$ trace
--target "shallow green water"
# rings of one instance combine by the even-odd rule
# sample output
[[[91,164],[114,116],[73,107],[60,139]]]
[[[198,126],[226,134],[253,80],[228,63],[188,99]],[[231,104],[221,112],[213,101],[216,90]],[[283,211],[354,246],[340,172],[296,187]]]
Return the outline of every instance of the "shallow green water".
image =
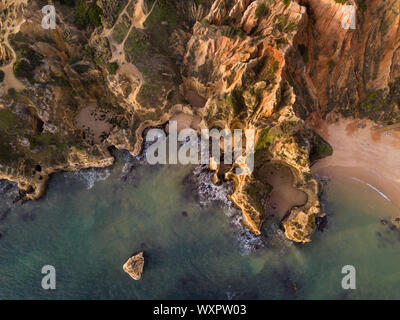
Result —
[[[182,183],[193,168],[180,166],[151,167],[147,166],[135,166],[128,174],[124,158],[119,160],[112,169],[97,171],[93,170],[80,174],[59,174],[52,177],[47,194],[42,200],[15,206],[4,220],[0,221],[0,299],[266,299],[319,299],[400,298],[400,232],[381,225],[380,219],[400,214],[388,202],[366,186],[347,178],[335,178],[328,184],[325,197],[329,219],[328,228],[322,233],[317,233],[312,243],[305,245],[295,245],[285,240],[272,217],[265,224],[262,239],[254,239],[237,225],[237,212],[222,202],[205,203],[201,206],[190,190],[194,182]],[[137,250],[145,251],[145,269],[141,281],[133,281],[121,269],[125,261]],[[41,289],[41,268],[45,265],[54,265],[57,273],[57,289],[48,291]],[[342,267],[349,264],[357,269],[357,289],[348,291],[341,289]],[[88,179],[92,174],[98,181],[88,190]],[[210,191],[223,194],[223,190],[217,188]],[[298,287],[296,293],[293,283]]]

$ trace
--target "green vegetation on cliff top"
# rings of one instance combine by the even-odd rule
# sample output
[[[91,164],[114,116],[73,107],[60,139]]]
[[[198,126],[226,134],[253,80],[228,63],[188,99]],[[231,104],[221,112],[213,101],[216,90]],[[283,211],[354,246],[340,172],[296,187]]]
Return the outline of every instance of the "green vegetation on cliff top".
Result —
[[[23,47],[18,50],[16,54],[17,56],[16,61],[13,67],[13,70],[16,77],[27,78],[31,82],[33,77],[33,72],[36,67],[42,64],[42,57],[40,56],[34,51],[28,47]]]
[[[278,125],[271,128],[267,128],[263,129],[258,140],[256,147],[256,151],[259,151],[266,148],[271,144],[277,139],[288,137],[293,133],[293,129],[294,129],[297,123],[296,121],[284,121]]]
[[[78,0],[75,4],[75,23],[78,27],[79,28],[83,29],[89,26],[99,27],[101,24],[101,19],[102,9],[95,4],[88,6],[85,0]]]
[[[128,32],[131,25],[131,21],[128,16],[124,14],[120,20],[120,22],[115,25],[112,35],[114,39],[117,43],[122,43]]]

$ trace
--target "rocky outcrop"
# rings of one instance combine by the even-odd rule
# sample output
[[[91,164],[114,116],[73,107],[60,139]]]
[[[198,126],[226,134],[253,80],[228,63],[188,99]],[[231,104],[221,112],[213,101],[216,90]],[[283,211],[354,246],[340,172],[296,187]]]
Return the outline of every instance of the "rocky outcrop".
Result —
[[[210,168],[216,172],[213,179],[216,184],[224,177],[234,181],[235,188],[229,199],[243,211],[243,222],[255,234],[260,234],[261,226],[268,213],[265,202],[272,188],[263,174],[265,164],[289,167],[293,175],[293,187],[307,194],[308,202],[289,211],[281,224],[287,237],[295,242],[309,242],[315,229],[315,219],[323,216],[318,197],[318,184],[310,173],[310,165],[331,151],[324,141],[309,128],[305,120],[310,112],[317,111],[325,115],[334,110],[349,114],[379,115],[383,110],[382,120],[394,119],[396,115],[399,67],[396,1],[373,1],[358,6],[359,29],[353,30],[342,29],[343,5],[333,0],[275,1],[251,0],[157,1],[153,0],[89,1],[76,7],[55,1],[59,22],[55,31],[40,28],[41,17],[39,2],[34,0],[20,7],[14,5],[22,1],[3,0],[2,20],[21,22],[17,29],[2,21],[4,31],[0,46],[1,67],[9,70],[0,97],[0,177],[16,181],[29,199],[40,198],[50,174],[62,170],[77,170],[92,166],[107,166],[114,162],[107,149],[111,146],[127,149],[135,156],[141,151],[144,131],[149,127],[161,125],[177,115],[183,114],[196,120],[196,129],[206,128],[255,129],[255,170],[238,176],[235,169],[239,167],[246,168],[243,158],[237,158],[232,166],[212,164]],[[106,131],[94,137],[97,121],[107,121]],[[386,105],[381,108],[371,108],[371,101],[379,101]],[[93,115],[84,111],[94,109]],[[72,10],[75,15],[64,14]]]
[[[41,17],[40,8],[35,1],[27,3],[20,1],[2,1],[6,7],[2,13],[14,17],[5,26],[5,37],[1,43],[0,48],[6,48],[8,43],[15,53],[14,60],[5,66],[6,78],[0,89],[0,178],[18,182],[18,186],[27,199],[38,199],[43,193],[50,175],[59,171],[75,171],[90,167],[101,167],[110,166],[114,160],[107,149],[109,145],[105,141],[110,132],[104,132],[103,143],[93,143],[91,128],[81,129],[76,126],[76,118],[81,110],[91,105],[97,105],[98,110],[102,110],[110,115],[109,119],[115,132],[125,117],[122,113],[112,109],[104,100],[111,94],[104,92],[102,74],[94,62],[81,54],[91,43],[83,31],[72,25],[65,22],[59,23],[56,30],[46,30],[40,27]],[[22,86],[14,86],[22,82]]]
[[[279,141],[259,142],[258,150],[263,156],[255,159],[260,162],[276,161],[290,166],[297,177],[296,187],[306,190],[307,194],[314,195],[315,191],[304,179],[309,174],[307,157],[310,150],[292,141],[295,134],[305,130],[304,124],[290,110],[295,99],[282,75],[285,64],[285,52],[290,48],[297,29],[304,18],[305,10],[296,3],[253,1],[226,2],[218,0],[191,5],[189,10],[185,1],[171,2],[131,1],[124,3],[97,1],[97,5],[102,9],[101,19],[104,29],[84,25],[85,18],[76,26],[62,19],[56,30],[50,31],[39,28],[40,16],[37,2],[31,2],[22,14],[26,22],[21,25],[21,31],[10,38],[17,57],[14,69],[25,68],[29,73],[16,73],[26,87],[25,91],[3,93],[1,98],[8,121],[2,129],[6,148],[17,145],[21,135],[25,141],[7,157],[0,158],[1,176],[18,182],[21,189],[26,191],[28,198],[35,199],[41,195],[50,174],[60,170],[76,170],[91,166],[108,166],[113,161],[106,148],[112,145],[130,150],[134,154],[139,153],[142,143],[142,133],[147,127],[162,124],[175,114],[183,112],[200,119],[198,128],[209,127],[255,129],[258,141],[269,129],[278,128],[282,122],[296,123],[297,132],[285,132]],[[235,175],[234,168],[240,164],[240,159],[236,159],[234,167],[216,168],[235,182],[236,188],[230,199],[243,210],[244,222],[255,234],[259,234],[260,227],[267,214],[264,200],[269,193],[268,183],[255,174]],[[89,103],[108,114],[113,126],[98,143],[92,140],[90,127],[87,132],[77,128],[75,119]],[[312,220],[319,213],[317,197],[311,197],[308,206],[300,209]],[[89,0],[81,15],[95,5]],[[297,211],[293,211],[289,220],[296,220]],[[300,168],[297,162],[299,156],[305,161]],[[299,236],[291,237],[297,241],[302,241]],[[28,67],[20,62],[30,61]],[[21,125],[26,120],[31,126]],[[178,21],[178,14],[185,15]],[[13,163],[10,159],[20,159]]]
[[[350,1],[345,5],[334,0],[305,0],[300,2],[307,7],[308,14],[295,38],[295,44],[288,56],[288,74],[298,96],[296,107],[301,115],[306,116],[313,111],[318,111],[323,115],[339,113],[346,116],[365,117],[384,123],[392,123],[400,120],[398,100],[399,95],[400,59],[400,35],[398,31],[400,19],[400,3],[395,0]],[[354,7],[353,25],[347,27],[345,23],[351,14],[350,5]]]
[[[398,229],[400,229],[400,217],[395,217],[391,218],[391,223]]]
[[[17,31],[21,22],[22,18],[22,14],[26,5],[27,1],[9,0],[2,0],[0,4],[0,10],[2,13],[2,19],[0,19],[0,28],[2,31],[0,34],[0,41],[3,45],[0,46],[0,67],[5,66],[11,62],[13,58],[13,51],[8,42],[8,38],[9,34]]]
[[[144,265],[144,261],[143,252],[141,252],[136,255],[128,259],[126,263],[123,266],[123,270],[128,274],[135,280],[140,280],[143,270]]]
[[[308,242],[315,229],[315,218],[323,215],[317,198],[318,184],[311,176],[309,168],[314,135],[307,127],[303,121],[294,114],[292,106],[296,98],[282,75],[285,64],[285,52],[290,48],[297,29],[304,23],[305,9],[294,2],[289,3],[277,2],[267,4],[263,1],[238,1],[233,5],[216,0],[204,20],[194,25],[192,38],[188,42],[188,51],[183,60],[182,75],[185,92],[195,92],[206,101],[202,111],[207,127],[252,129],[256,130],[256,146],[255,171],[251,174],[237,175],[235,171],[240,159],[230,168],[213,168],[219,173],[213,176],[216,183],[218,175],[225,173],[225,178],[235,181],[235,191],[229,197],[243,213],[243,222],[256,235],[260,234],[260,227],[268,213],[266,209],[266,200],[270,191],[268,183],[258,172],[264,163],[277,163],[290,167],[295,177],[294,187],[303,191],[310,197],[305,206],[293,209],[283,223],[288,238],[300,242]],[[304,223],[305,218],[311,223]]]

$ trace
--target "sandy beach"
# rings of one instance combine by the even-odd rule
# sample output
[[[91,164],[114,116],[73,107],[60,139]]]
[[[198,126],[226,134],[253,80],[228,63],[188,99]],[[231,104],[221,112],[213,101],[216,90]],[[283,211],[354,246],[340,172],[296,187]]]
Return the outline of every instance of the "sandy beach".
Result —
[[[265,182],[269,184],[273,187],[272,191],[268,197],[267,206],[267,212],[276,216],[283,220],[284,217],[291,208],[304,205],[307,201],[307,195],[293,186],[294,177],[288,166],[278,166],[267,164],[259,171]]]
[[[400,208],[400,131],[391,127],[386,128],[378,126],[371,121],[364,120],[342,119],[333,123],[329,123],[314,115],[309,120],[309,124],[327,141],[330,143],[334,151],[333,155],[317,162],[312,168],[312,173],[327,176],[340,175],[345,176],[360,183],[368,184],[370,188],[374,190],[387,200]]]
[[[85,131],[86,135],[86,139],[91,140],[95,143],[101,143],[103,135],[107,136],[110,132],[112,125],[108,121],[113,116],[109,113],[96,109],[96,106],[92,105],[81,110],[78,114],[75,119],[75,123],[76,127],[80,129]]]

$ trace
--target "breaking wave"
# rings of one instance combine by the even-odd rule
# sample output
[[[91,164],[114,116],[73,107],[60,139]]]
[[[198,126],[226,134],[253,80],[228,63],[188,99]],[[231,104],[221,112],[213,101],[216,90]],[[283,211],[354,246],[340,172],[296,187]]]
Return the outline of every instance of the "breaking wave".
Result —
[[[192,174],[195,178],[196,184],[196,191],[198,194],[201,207],[202,206],[207,206],[213,202],[217,202],[222,203],[225,214],[230,218],[230,223],[234,230],[239,244],[243,254],[249,254],[259,248],[265,246],[261,236],[256,236],[250,232],[250,230],[242,224],[242,214],[240,210],[234,207],[233,203],[226,197],[233,192],[233,182],[226,182],[220,185],[213,184],[211,180],[213,173],[209,171],[206,165],[199,165],[193,170]]]
[[[94,187],[95,183],[99,181],[103,181],[107,180],[110,175],[111,174],[110,169],[106,168],[107,169],[101,168],[91,168],[85,170],[74,172],[70,172],[64,173],[64,175],[67,179],[70,178],[77,180],[84,183],[89,191],[91,189]]]
[[[389,197],[385,195],[385,194],[378,189],[372,185],[360,179],[353,177],[351,177],[352,180],[362,183],[366,185],[375,191],[385,199],[388,201],[391,201]]]

